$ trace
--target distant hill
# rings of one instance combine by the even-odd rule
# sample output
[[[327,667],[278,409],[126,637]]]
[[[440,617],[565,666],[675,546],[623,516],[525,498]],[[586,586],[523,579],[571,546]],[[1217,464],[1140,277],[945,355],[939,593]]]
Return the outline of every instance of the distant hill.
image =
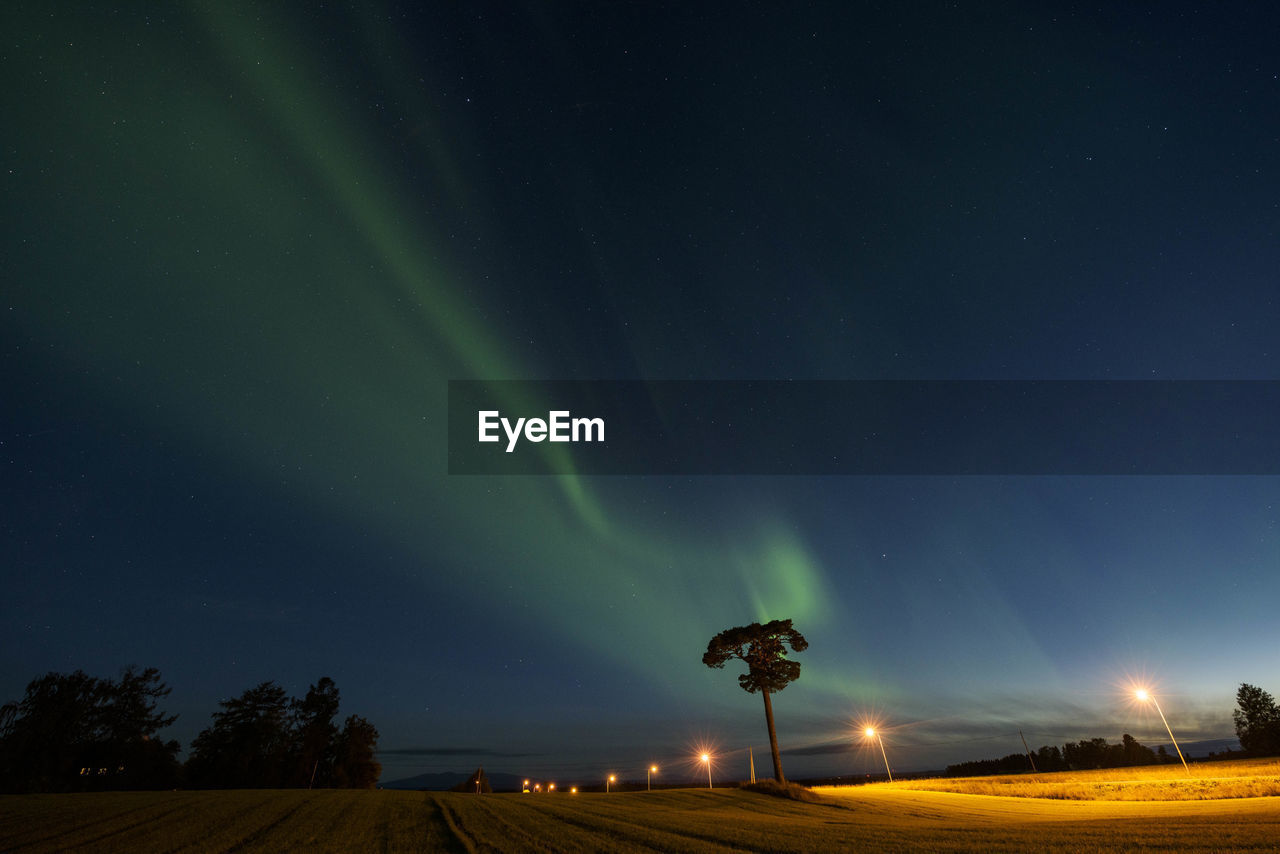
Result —
[[[473,772],[437,772],[378,783],[380,787],[385,789],[446,791],[458,784],[466,781]],[[486,775],[494,791],[521,791],[524,777],[499,772],[493,773],[486,771]]]
[[[1237,738],[1224,738],[1218,739],[1188,742],[1179,744],[1183,754],[1189,758],[1202,758],[1211,753],[1220,753],[1227,750],[1240,751],[1241,747]],[[1168,754],[1176,756],[1172,742],[1164,745]],[[1160,744],[1151,744],[1152,749],[1158,749]]]

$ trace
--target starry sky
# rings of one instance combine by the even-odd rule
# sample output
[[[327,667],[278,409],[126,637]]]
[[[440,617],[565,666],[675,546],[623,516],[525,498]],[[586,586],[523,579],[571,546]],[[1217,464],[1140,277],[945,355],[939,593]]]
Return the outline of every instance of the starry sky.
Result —
[[[51,670],[113,675],[129,663],[161,668],[184,747],[223,699],[270,678],[298,695],[323,674],[380,730],[384,779],[445,770],[641,777],[652,760],[694,778],[687,756],[706,743],[726,776],[745,776],[745,750],[767,750],[760,700],[699,660],[713,633],[752,621],[791,617],[809,641],[801,678],[773,701],[789,776],[873,773],[879,761],[855,736],[860,721],[877,719],[895,767],[922,769],[1021,750],[1093,736],[1163,743],[1160,720],[1125,698],[1133,680],[1152,685],[1180,740],[1228,738],[1238,683],[1280,690],[1274,603],[1280,596],[1280,481],[1271,476],[460,476],[446,473],[448,380],[1279,380],[1280,13],[1265,4],[749,3],[176,4],[162,9],[12,2],[3,9],[3,284],[0,288],[0,700],[18,699],[29,679]]]

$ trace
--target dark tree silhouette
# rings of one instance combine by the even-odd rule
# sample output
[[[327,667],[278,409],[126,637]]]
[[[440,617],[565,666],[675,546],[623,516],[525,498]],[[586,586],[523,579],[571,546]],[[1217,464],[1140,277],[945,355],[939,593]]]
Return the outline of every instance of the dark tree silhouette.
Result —
[[[1244,682],[1237,692],[1238,709],[1232,711],[1237,735],[1243,749],[1253,755],[1267,756],[1280,754],[1280,709],[1271,695],[1262,689]]]
[[[130,666],[118,680],[94,678],[79,670],[69,674],[50,673],[29,683],[23,700],[0,708],[0,781],[6,791],[52,792],[94,789],[124,789],[169,788],[177,782],[179,744],[154,737],[176,719],[157,710],[158,702],[170,692],[155,668],[140,671]]]
[[[1044,745],[1035,753],[1035,764],[1038,770],[1046,772],[1066,770],[1066,765],[1058,746]]]
[[[804,637],[793,628],[791,619],[771,621],[765,624],[755,623],[722,631],[711,639],[702,660],[705,665],[712,668],[723,668],[730,659],[739,659],[747,664],[748,672],[738,676],[740,686],[749,693],[762,693],[776,780],[785,784],[777,741],[770,695],[781,691],[791,682],[799,677],[801,664],[786,658],[786,645],[796,652],[804,651],[809,645]]]
[[[1141,744],[1129,734],[1124,734],[1120,743],[1111,745],[1102,737],[1064,744],[1060,750],[1055,746],[1042,746],[1035,755],[1035,768],[1042,772],[1148,765],[1170,761],[1162,746],[1159,753]],[[1000,759],[978,760],[946,766],[946,776],[972,776],[1023,773],[1028,770],[1025,754],[1014,753]]]
[[[162,682],[158,669],[148,668],[140,672],[131,666],[115,681],[108,680],[103,683],[105,700],[99,712],[98,721],[102,767],[110,767],[113,762],[117,772],[113,786],[120,789],[168,788],[176,784],[179,768],[176,757],[180,745],[175,741],[165,742],[154,737],[156,733],[172,724],[178,716],[168,716],[157,710],[158,702],[168,696],[171,689]]]
[[[1129,734],[1124,733],[1120,747],[1121,760],[1118,764],[1125,766],[1142,766],[1155,764],[1157,760],[1156,754],[1152,749],[1141,744]]]
[[[251,787],[258,788],[274,788],[284,784],[292,737],[289,726],[288,712],[290,703],[284,689],[269,680],[247,690],[239,697],[221,701],[222,710],[213,714],[214,723],[195,738],[187,768],[190,781],[198,787],[223,788]]]
[[[344,788],[373,788],[381,772],[381,765],[376,761],[375,756],[379,734],[373,724],[358,715],[349,715],[336,741],[336,762],[334,770],[334,785]]]
[[[339,707],[339,691],[331,678],[323,677],[300,699],[287,697],[285,690],[274,682],[264,682],[244,692],[240,697],[221,701],[222,710],[213,714],[214,723],[195,738],[187,765],[188,780],[194,787],[221,788],[327,787],[372,787],[382,768],[374,759],[378,733],[373,725],[359,716],[349,715],[341,732],[334,723]]]
[[[334,744],[339,731],[333,720],[337,717],[340,701],[339,692],[333,680],[326,676],[310,687],[305,697],[301,700],[295,699],[291,703],[295,741],[293,750],[295,761],[292,783],[299,786],[324,788],[330,785],[334,760]]]

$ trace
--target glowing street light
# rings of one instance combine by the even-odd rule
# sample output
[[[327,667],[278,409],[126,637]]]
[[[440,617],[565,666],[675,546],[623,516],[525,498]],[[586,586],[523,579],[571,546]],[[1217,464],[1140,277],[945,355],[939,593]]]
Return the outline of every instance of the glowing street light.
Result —
[[[1163,713],[1155,697],[1144,689],[1137,689],[1134,694],[1139,701],[1145,702],[1149,700],[1154,704],[1168,733],[1181,761],[1184,766],[1184,770],[1189,774],[1189,768],[1185,759],[1181,753],[1180,749]]]
[[[522,791],[527,794],[530,790],[530,780],[526,779],[523,782],[523,787]]]
[[[893,782],[892,774],[887,759],[887,755],[885,751],[882,738],[874,727],[866,727],[863,734],[868,738],[875,738],[879,744],[885,764],[887,774],[890,782]]]
[[[610,774],[606,780],[606,793],[610,792],[610,784],[616,781],[616,775]]]
[[[713,788],[712,784],[711,769],[711,756],[707,753],[703,752],[700,757],[700,761],[706,764],[708,775],[708,787],[709,789]]]
[[[651,765],[648,770],[647,777],[646,786],[646,790],[649,791],[651,790],[651,778],[653,774],[657,773],[659,767],[655,765]]]
[[[548,792],[554,792],[556,788],[556,783],[552,782],[548,784]]]

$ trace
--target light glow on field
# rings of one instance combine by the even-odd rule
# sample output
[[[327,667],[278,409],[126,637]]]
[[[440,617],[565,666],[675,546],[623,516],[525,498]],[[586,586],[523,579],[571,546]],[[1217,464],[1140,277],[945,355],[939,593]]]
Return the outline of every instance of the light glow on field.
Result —
[[[822,794],[856,791],[925,791],[1002,797],[1012,802],[1130,801],[1179,803],[1230,800],[1280,796],[1280,759],[1197,762],[1196,778],[1190,781],[1177,765],[1161,765],[1034,774],[1017,774],[975,777],[937,778],[878,783],[855,787],[818,787]]]

